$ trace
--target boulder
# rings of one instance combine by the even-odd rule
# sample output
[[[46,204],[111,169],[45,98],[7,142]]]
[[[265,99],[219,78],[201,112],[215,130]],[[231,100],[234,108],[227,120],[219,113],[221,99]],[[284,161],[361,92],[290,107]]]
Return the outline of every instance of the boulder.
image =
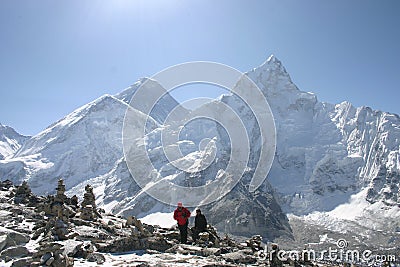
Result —
[[[11,266],[12,267],[22,267],[31,266],[30,263],[30,257],[26,257],[22,258],[19,259],[15,260],[14,260]]]
[[[53,254],[50,252],[48,252],[43,255],[42,256],[40,259],[40,264],[42,265],[46,264],[46,263],[49,259],[53,257]]]
[[[16,246],[14,247],[10,247],[4,250],[0,253],[0,259],[7,261],[11,260],[12,259],[25,257],[30,255],[31,254],[26,247],[20,246]]]
[[[221,249],[219,248],[204,248],[200,251],[202,252],[202,256],[207,257],[212,255],[217,256],[221,255]]]
[[[98,253],[90,253],[92,254],[88,255],[87,260],[90,262],[96,262],[98,264],[102,264],[104,263],[106,259],[105,258],[102,254]]]
[[[55,240],[64,240],[68,239],[67,236],[69,233],[67,224],[65,224],[63,220],[59,219],[57,219],[54,224],[54,228],[52,229],[53,235]]]
[[[263,247],[261,246],[262,242],[262,237],[259,235],[255,235],[250,239],[246,241],[247,248],[248,247],[249,247],[254,251],[258,251],[263,250]]]
[[[13,246],[17,246],[25,244],[29,242],[30,238],[29,236],[15,231],[4,227],[0,227],[0,251],[9,247]]]
[[[164,252],[171,253],[177,254],[175,253],[177,253],[185,255],[195,255],[202,256],[203,254],[202,250],[204,249],[201,247],[191,245],[181,244],[177,244],[175,245]]]
[[[94,245],[91,243],[83,243],[79,245],[78,245],[75,250],[76,250],[76,253],[70,256],[72,256],[76,258],[83,258],[87,259],[90,255],[91,254],[96,250]]]
[[[54,263],[55,259],[54,257],[50,257],[45,263],[45,265],[50,266]]]
[[[253,264],[257,262],[257,258],[256,257],[252,255],[248,255],[248,254],[242,251],[236,251],[238,252],[234,252],[223,254],[222,257],[228,262],[229,262],[237,264]]]
[[[145,245],[147,249],[163,252],[172,247],[172,244],[169,242],[163,237],[151,236],[153,237],[146,238],[147,244]]]
[[[64,240],[65,249],[64,251],[68,256],[75,257],[76,254],[77,256],[78,251],[80,251],[82,247],[84,244],[85,243],[81,241],[71,240],[66,240],[65,242]]]

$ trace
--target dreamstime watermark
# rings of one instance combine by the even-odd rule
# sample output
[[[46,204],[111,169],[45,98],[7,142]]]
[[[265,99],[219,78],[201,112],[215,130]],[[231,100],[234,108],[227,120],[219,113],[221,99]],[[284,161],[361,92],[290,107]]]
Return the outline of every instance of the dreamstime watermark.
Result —
[[[229,66],[213,62],[189,62],[170,67],[143,81],[134,94],[130,102],[130,106],[125,113],[123,129],[123,146],[125,159],[130,172],[136,182],[147,194],[160,201],[167,204],[174,204],[180,201],[184,201],[186,206],[192,207],[211,203],[221,198],[231,191],[249,167],[250,150],[256,145],[252,143],[254,139],[249,133],[252,127],[257,127],[260,134],[258,141],[260,146],[257,165],[252,170],[252,176],[248,188],[250,192],[255,191],[265,180],[271,167],[275,152],[276,140],[274,119],[267,100],[262,92],[252,80],[245,74]],[[216,161],[216,155],[217,139],[204,138],[200,143],[200,150],[207,149],[213,153],[203,153],[208,156],[203,158],[200,165],[195,160],[192,165],[179,148],[180,134],[185,125],[196,119],[207,119],[215,122],[226,131],[230,142],[230,150],[229,161],[224,170],[219,170],[217,175],[213,179],[207,178],[208,182],[200,186],[184,186],[175,183],[173,175],[163,176],[154,164],[154,156],[150,155],[148,145],[148,133],[155,129],[161,129],[161,145],[164,158],[168,160],[168,164],[185,173],[198,173],[208,167]],[[237,97],[251,111],[254,123],[250,123],[249,115],[239,112],[223,101],[213,101],[201,106],[193,111],[189,112],[180,105],[170,109],[162,121],[156,122],[152,112],[163,106],[159,102],[175,88],[194,83],[204,83],[224,88]]]
[[[393,263],[397,261],[396,255],[388,254],[379,254],[369,250],[348,249],[348,242],[344,239],[338,239],[335,248],[329,247],[328,249],[317,251],[313,249],[293,250],[272,250],[268,252],[267,247],[262,251],[259,252],[259,258],[264,260],[276,258],[282,261],[315,261],[319,262],[324,261],[331,262],[364,263],[368,265],[381,265],[388,262]]]

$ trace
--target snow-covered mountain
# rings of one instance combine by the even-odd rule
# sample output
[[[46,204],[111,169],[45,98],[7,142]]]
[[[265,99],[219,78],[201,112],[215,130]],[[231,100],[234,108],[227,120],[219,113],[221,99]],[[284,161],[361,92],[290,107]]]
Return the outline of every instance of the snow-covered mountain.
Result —
[[[300,91],[292,82],[281,62],[272,56],[262,66],[247,73],[264,92],[270,104],[275,118],[277,130],[277,150],[274,164],[268,177],[271,183],[280,195],[280,200],[287,212],[298,214],[308,214],[314,211],[329,211],[341,204],[348,202],[351,195],[359,192],[364,188],[368,188],[367,198],[371,203],[381,200],[390,205],[400,205],[400,199],[398,199],[400,171],[399,159],[400,137],[400,119],[398,115],[379,111],[374,111],[367,107],[354,108],[348,101],[337,105],[319,102],[314,94]],[[286,185],[289,180],[291,185]]]
[[[108,172],[115,162],[121,158],[122,154],[121,129],[125,112],[129,105],[113,96],[106,95],[76,110],[40,133],[26,141],[13,157],[0,161],[0,175],[5,179],[10,179],[19,182],[23,180],[28,180],[34,192],[45,194],[55,191],[52,185],[60,178],[65,178],[67,186],[70,188],[93,177],[101,175]],[[145,119],[144,115],[138,112],[137,119]]]
[[[1,160],[14,155],[18,149],[20,149],[24,142],[30,138],[30,136],[25,136],[18,133],[11,127],[0,124],[0,160]]]
[[[178,108],[180,113],[185,114],[189,112],[179,104],[170,94],[165,91],[165,93],[156,103],[149,115],[156,121],[161,124],[162,124],[170,113],[174,108]],[[135,94],[139,87],[146,85],[147,87],[152,84],[162,89],[163,89],[158,83],[148,78],[142,78],[129,87],[124,90],[120,93],[114,96],[117,98],[125,102],[125,103],[129,104],[134,94]]]
[[[273,239],[279,236],[291,236],[291,230],[285,212],[324,224],[327,215],[342,220],[343,206],[354,211],[351,220],[358,221],[364,216],[386,208],[394,211],[390,213],[399,216],[397,210],[400,205],[400,119],[398,115],[373,110],[366,107],[357,108],[346,102],[335,105],[318,101],[316,95],[298,89],[277,57],[271,56],[260,66],[246,73],[258,86],[268,101],[275,119],[277,141],[275,157],[267,180],[254,192],[248,192],[249,181],[260,156],[260,132],[250,109],[236,95],[224,95],[217,100],[230,106],[242,118],[252,144],[248,167],[242,179],[231,192],[216,202],[202,208],[214,225],[220,230],[240,235],[262,234],[266,239]],[[174,207],[160,202],[152,198],[136,184],[129,171],[122,152],[122,131],[124,115],[133,94],[147,79],[141,79],[118,95],[112,96],[106,95],[82,107],[21,144],[0,160],[0,178],[17,181],[28,180],[35,193],[53,193],[57,178],[64,178],[70,195],[82,190],[86,183],[94,184],[98,204],[108,210],[125,215],[145,216],[155,212],[172,212]],[[173,181],[177,184],[197,186],[206,184],[218,176],[227,165],[230,153],[229,139],[225,131],[216,123],[204,120],[194,121],[186,125],[183,130],[162,124],[169,112],[179,104],[167,93],[150,114],[152,119],[146,135],[138,144],[145,145],[159,177]],[[179,134],[181,140],[173,146],[178,146],[184,155],[179,161],[197,168],[208,162],[208,156],[215,153],[213,164],[205,169],[188,173],[177,169],[165,157],[160,141],[162,132],[172,135]],[[139,123],[147,118],[143,113],[133,110],[134,117]],[[400,225],[392,223],[383,230],[395,231]],[[203,139],[209,140],[209,145],[198,148]],[[188,110],[182,109],[181,113],[190,114]]]

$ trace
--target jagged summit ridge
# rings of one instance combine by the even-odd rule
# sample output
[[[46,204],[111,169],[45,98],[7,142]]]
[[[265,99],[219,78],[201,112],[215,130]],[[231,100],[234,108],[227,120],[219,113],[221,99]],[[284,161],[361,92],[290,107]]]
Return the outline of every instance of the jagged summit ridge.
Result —
[[[273,93],[278,93],[278,91],[298,91],[298,89],[293,83],[288,73],[280,60],[275,56],[271,55],[266,61],[259,66],[246,73],[253,81],[257,83],[260,88],[264,91],[266,95]]]
[[[267,68],[271,71],[272,70],[279,70],[280,72],[288,74],[283,64],[275,55],[271,54],[265,62],[261,64],[259,68]]]

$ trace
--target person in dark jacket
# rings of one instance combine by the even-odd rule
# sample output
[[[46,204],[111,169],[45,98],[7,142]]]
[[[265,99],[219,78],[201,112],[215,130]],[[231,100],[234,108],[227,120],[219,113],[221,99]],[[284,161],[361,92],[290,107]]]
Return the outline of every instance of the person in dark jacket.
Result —
[[[190,216],[190,212],[187,208],[183,207],[182,202],[178,202],[178,206],[176,210],[174,212],[174,218],[177,222],[180,233],[180,238],[181,243],[186,244],[187,242],[187,237],[188,229],[187,231],[188,225],[188,220]]]
[[[198,239],[199,235],[199,233],[208,231],[207,230],[207,221],[204,215],[202,214],[200,209],[197,209],[196,212],[195,221],[195,225],[193,229],[192,230],[193,236],[193,240],[196,241]]]

